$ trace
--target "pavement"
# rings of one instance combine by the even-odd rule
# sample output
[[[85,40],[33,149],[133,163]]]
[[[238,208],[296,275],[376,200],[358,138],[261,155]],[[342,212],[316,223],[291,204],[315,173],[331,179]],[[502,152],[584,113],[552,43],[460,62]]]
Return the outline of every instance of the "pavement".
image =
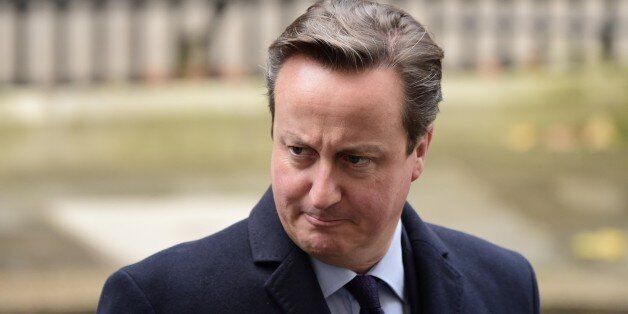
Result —
[[[127,195],[85,196],[59,193],[43,196],[39,203],[40,213],[23,219],[24,226],[31,223],[31,230],[39,230],[39,237],[28,231],[32,239],[9,238],[4,234],[5,241],[21,245],[21,249],[13,250],[14,263],[9,263],[6,255],[1,258],[0,313],[37,311],[56,313],[80,312],[93,310],[106,276],[123,265],[138,261],[147,256],[178,243],[204,237],[248,216],[250,210],[264,190],[265,184],[261,182],[253,189],[227,194],[216,191],[193,191],[151,196]],[[598,309],[613,303],[615,308],[628,308],[623,297],[628,294],[618,278],[606,278],[599,276],[592,282],[585,272],[549,266],[562,263],[555,253],[558,244],[550,231],[530,220],[519,211],[494,196],[489,187],[478,181],[459,167],[450,164],[432,166],[411,189],[409,200],[425,220],[457,229],[482,237],[497,244],[520,252],[530,259],[537,269],[544,302],[549,308],[562,308],[579,304],[580,308],[594,304]],[[591,293],[584,283],[600,285],[599,293]],[[609,286],[609,280],[617,282]]]

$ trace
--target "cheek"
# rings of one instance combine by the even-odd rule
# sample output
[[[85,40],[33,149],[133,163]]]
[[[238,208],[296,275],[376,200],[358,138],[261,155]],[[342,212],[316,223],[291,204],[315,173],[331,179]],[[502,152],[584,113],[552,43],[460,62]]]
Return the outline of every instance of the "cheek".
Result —
[[[300,173],[297,171],[276,152],[273,152],[271,163],[271,181],[276,204],[279,210],[286,210],[300,200],[305,190],[305,181]]]
[[[358,188],[354,186],[354,190],[351,194],[351,200],[352,206],[356,211],[358,218],[367,222],[371,225],[379,225],[379,224],[385,216],[386,210],[390,199],[382,189],[382,188],[386,189],[387,188],[377,185],[369,185],[367,186]]]
[[[388,225],[390,221],[398,219],[409,189],[409,180],[405,180],[401,178],[387,177],[371,182],[370,184],[359,187],[355,185],[352,195],[353,208],[360,209],[359,219],[363,220],[361,224],[378,230]]]

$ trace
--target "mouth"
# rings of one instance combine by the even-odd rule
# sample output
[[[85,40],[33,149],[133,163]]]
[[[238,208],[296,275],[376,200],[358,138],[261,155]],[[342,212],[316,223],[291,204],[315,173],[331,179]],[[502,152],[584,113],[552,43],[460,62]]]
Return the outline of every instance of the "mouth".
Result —
[[[304,213],[305,217],[308,222],[315,226],[324,227],[331,227],[339,225],[347,221],[347,219],[331,219],[318,217],[307,213]]]

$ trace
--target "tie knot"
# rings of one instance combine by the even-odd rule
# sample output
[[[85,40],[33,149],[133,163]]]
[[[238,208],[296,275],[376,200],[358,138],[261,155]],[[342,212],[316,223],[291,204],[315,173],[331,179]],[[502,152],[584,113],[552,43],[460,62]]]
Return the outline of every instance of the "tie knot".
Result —
[[[345,288],[349,291],[359,304],[361,309],[361,313],[368,311],[371,312],[378,313],[381,309],[378,292],[378,284],[375,277],[368,275],[358,275],[345,285]]]

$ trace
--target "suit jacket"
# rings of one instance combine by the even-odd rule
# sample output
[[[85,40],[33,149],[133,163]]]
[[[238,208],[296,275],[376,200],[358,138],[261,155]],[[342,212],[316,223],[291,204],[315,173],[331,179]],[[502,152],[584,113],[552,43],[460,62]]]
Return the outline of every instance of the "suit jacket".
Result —
[[[270,188],[252,211],[248,219],[238,222],[224,230],[203,239],[180,244],[155,254],[138,263],[123,268],[111,275],[105,283],[97,309],[97,313],[330,313],[307,255],[290,240],[278,218]],[[412,313],[539,313],[539,296],[534,272],[527,260],[517,253],[507,250],[466,234],[423,222],[407,202],[402,213],[402,246],[406,285]]]

